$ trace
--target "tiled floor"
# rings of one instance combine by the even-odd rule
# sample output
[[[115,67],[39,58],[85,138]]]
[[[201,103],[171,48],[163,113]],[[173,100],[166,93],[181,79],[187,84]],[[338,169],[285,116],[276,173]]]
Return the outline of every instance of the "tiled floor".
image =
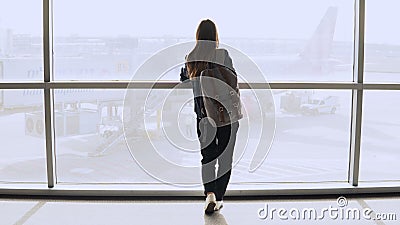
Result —
[[[374,224],[400,224],[400,197],[381,197],[379,198],[353,198],[341,199],[340,204],[348,202],[346,206],[340,207],[336,198],[322,199],[266,200],[226,200],[222,210],[210,216],[204,214],[202,210],[203,206],[203,201],[193,200],[135,201],[127,200],[120,201],[100,200],[41,200],[35,199],[31,200],[19,199],[0,199],[0,225],[12,224],[57,225],[95,225],[108,224],[112,225],[127,224],[154,225],[152,224],[191,225],[203,224],[208,225],[225,224],[236,225],[271,224]],[[368,220],[368,216],[373,217],[378,213],[386,213],[386,220]],[[353,219],[353,215],[357,215],[360,211],[360,219]],[[314,219],[313,209],[317,218]]]

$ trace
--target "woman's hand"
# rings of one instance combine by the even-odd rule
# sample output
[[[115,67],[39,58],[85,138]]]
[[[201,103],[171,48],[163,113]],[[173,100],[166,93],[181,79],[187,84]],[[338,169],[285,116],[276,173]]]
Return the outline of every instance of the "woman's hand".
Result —
[[[189,80],[187,73],[187,71],[186,66],[181,68],[180,76],[180,80],[181,82],[185,82],[185,81]]]

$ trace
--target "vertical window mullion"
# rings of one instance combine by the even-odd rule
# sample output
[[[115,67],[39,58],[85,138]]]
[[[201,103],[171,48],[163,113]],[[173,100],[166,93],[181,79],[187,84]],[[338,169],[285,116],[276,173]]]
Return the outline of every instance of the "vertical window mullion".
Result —
[[[365,0],[355,0],[355,15],[354,46],[354,60],[353,77],[353,81],[357,83],[357,88],[352,90],[352,107],[351,124],[350,157],[349,174],[349,178],[348,182],[354,186],[358,186],[359,178],[360,151],[361,149],[361,131],[362,115],[363,93],[363,83],[364,61],[364,47],[365,25]]]
[[[48,85],[51,81],[53,73],[53,34],[52,30],[53,26],[52,17],[52,0],[43,0],[43,38],[44,72],[44,105],[45,127],[46,154],[47,177],[48,183],[48,187],[53,188],[56,182],[55,167],[55,162],[54,135],[53,104],[53,91]]]

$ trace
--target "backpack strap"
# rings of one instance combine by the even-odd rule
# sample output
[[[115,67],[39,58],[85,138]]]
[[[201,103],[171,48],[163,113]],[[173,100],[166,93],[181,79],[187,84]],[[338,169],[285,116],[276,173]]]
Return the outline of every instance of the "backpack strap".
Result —
[[[226,61],[225,51],[227,50],[221,49],[216,49],[215,60],[216,64],[219,66],[225,66],[226,68],[225,59]]]

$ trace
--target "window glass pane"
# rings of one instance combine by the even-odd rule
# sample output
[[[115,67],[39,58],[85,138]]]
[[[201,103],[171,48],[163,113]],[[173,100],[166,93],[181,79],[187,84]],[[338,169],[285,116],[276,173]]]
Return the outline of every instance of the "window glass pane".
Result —
[[[375,0],[366,0],[366,14],[365,37],[365,78],[366,82],[382,82],[387,83],[400,82],[400,31],[392,26],[393,21],[399,21],[400,17],[398,10],[400,6],[400,2],[395,0],[387,0],[383,2]]]
[[[333,182],[339,181],[343,182],[347,181],[349,148],[350,122],[350,113],[351,91],[292,90],[273,90],[275,105],[276,126],[274,140],[269,153],[266,159],[259,169],[252,173],[248,172],[249,164],[251,158],[249,154],[240,161],[237,168],[233,174],[232,181],[237,183],[246,182]]]
[[[399,163],[400,155],[400,151],[399,147],[400,143],[400,120],[399,116],[400,112],[400,106],[398,102],[400,98],[400,91],[366,91],[364,95],[363,120],[362,136],[361,141],[362,144],[360,168],[360,181],[380,181],[399,180],[400,176],[399,172],[400,167]]]
[[[46,173],[44,130],[43,101],[43,90],[27,90],[0,90],[0,140],[1,144],[0,155],[0,182],[47,182]]]
[[[58,183],[114,183],[143,182],[149,180],[148,176],[137,166],[130,155],[125,143],[124,138],[119,136],[122,134],[122,109],[125,90],[74,89],[56,89],[54,98],[55,102],[55,121],[57,173]]]
[[[141,64],[152,55],[163,48],[176,44],[195,40],[195,32],[201,19],[210,18],[215,21],[219,29],[220,41],[242,51],[254,60],[270,81],[351,81],[352,77],[354,2],[345,0],[333,1],[310,0],[300,1],[261,1],[250,4],[244,2],[220,1],[216,2],[209,0],[196,5],[196,9],[188,10],[188,2],[182,0],[164,1],[147,1],[141,2],[124,0],[108,1],[98,1],[90,0],[84,1],[54,1],[55,72],[55,80],[129,80]],[[252,74],[247,74],[246,80],[252,81]],[[183,63],[186,52],[180,58]],[[311,4],[314,10],[308,10]],[[174,81],[179,79],[178,73]],[[90,18],[86,15],[90,11]]]
[[[28,0],[14,1],[0,0],[0,81],[36,81],[43,80],[42,27],[42,1],[38,0]]]
[[[106,183],[161,184],[165,182],[186,185],[195,185],[201,182],[200,172],[201,158],[196,129],[196,116],[193,110],[192,89],[156,89],[151,91],[142,89],[118,90],[72,89],[70,90],[55,90],[57,169],[58,181],[62,183]],[[276,118],[274,122],[274,106],[266,103],[261,106],[269,106],[262,117],[267,121],[267,132],[272,132],[276,121],[275,138],[267,158],[255,172],[248,172],[259,137],[258,132],[260,117],[254,117],[257,105],[251,90],[241,90],[241,97],[246,108],[245,119],[241,120],[235,149],[232,182],[238,184],[256,182],[343,182],[347,180],[348,167],[351,91],[285,90],[277,90],[273,92]],[[124,100],[126,92],[130,98]]]

